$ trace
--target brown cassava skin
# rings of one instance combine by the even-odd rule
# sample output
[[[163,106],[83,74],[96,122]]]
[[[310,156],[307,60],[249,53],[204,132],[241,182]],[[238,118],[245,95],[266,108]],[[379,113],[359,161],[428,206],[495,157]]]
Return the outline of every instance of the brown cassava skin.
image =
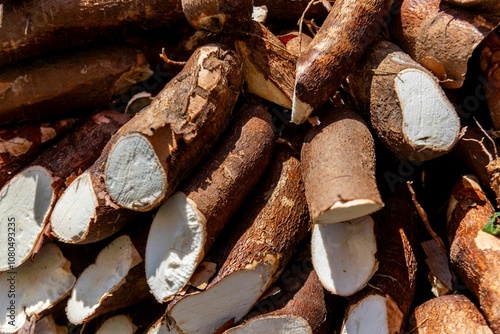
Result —
[[[112,174],[113,170],[109,167],[109,160],[115,147],[116,142],[131,134],[136,134],[146,139],[150,144],[159,160],[166,179],[166,186],[158,197],[150,201],[135,202],[132,209],[139,211],[149,211],[162,203],[175,189],[179,183],[197,164],[221,134],[229,121],[232,110],[243,84],[242,66],[238,55],[233,51],[221,45],[211,44],[200,48],[193,54],[179,74],[170,81],[145,110],[135,117],[117,132],[110,142],[110,149],[107,158],[105,173],[105,181],[108,191],[115,202],[123,206],[119,199],[115,198],[109,189],[116,176]]]
[[[73,128],[78,120],[70,118],[52,122],[36,123],[28,123],[15,126],[6,127],[0,130],[0,188],[9,180],[22,168],[26,166],[50,144]]]
[[[189,23],[195,28],[216,33],[223,31],[229,31],[232,29],[237,28],[242,24],[249,22],[251,20],[253,8],[253,0],[248,0],[182,0],[182,9]]]
[[[321,2],[315,2],[311,4],[308,0],[291,1],[285,0],[254,0],[254,6],[266,6],[268,10],[268,16],[267,14],[266,24],[273,24],[274,22],[285,21],[289,21],[296,24],[303,14],[308,5],[310,5],[309,9],[305,14],[305,18],[309,19],[313,18],[321,21],[327,17],[328,12]]]
[[[295,57],[299,57],[302,52],[306,49],[312,40],[312,38],[305,34],[298,31],[292,31],[288,33],[282,34],[277,36],[281,42],[285,45],[287,51]]]
[[[365,49],[380,32],[385,25],[385,19],[393,2],[392,0],[369,0],[365,1],[349,0],[336,0],[327,18],[320,29],[307,48],[297,60],[297,67],[295,87],[296,98],[307,104],[314,110],[325,102],[332,96],[354,67],[356,63],[362,56]],[[305,119],[298,120],[301,124]]]
[[[472,302],[463,295],[455,294],[457,295],[446,295],[434,298],[418,306],[410,317],[406,329],[412,333],[431,334],[447,333],[462,334],[494,334],[487,325],[486,321],[483,316]]]
[[[217,272],[203,293],[207,291],[223,280],[229,275],[240,271],[254,269],[263,266],[265,270],[264,278],[267,283],[266,288],[277,280],[301,239],[305,237],[310,227],[310,220],[305,200],[303,184],[300,173],[300,162],[293,154],[288,146],[282,143],[276,146],[275,155],[266,170],[264,178],[259,182],[259,186],[249,195],[248,200],[242,207],[241,215],[236,218],[238,222],[229,232],[228,238],[213,248],[207,259],[217,263]],[[177,304],[185,298],[197,298],[198,291],[175,298],[169,305],[167,316],[174,327],[176,319],[171,316]],[[226,320],[232,323],[231,319]]]
[[[454,147],[453,151],[474,173],[480,181],[483,187],[488,188],[495,194],[497,205],[500,205],[500,160],[495,155],[495,149],[492,144],[479,129],[468,126],[463,132],[464,132],[460,139]],[[499,148],[497,144],[496,145],[497,152]]]
[[[435,81],[434,75],[412,59],[397,46],[390,42],[381,40],[375,43],[368,48],[362,60],[349,77],[349,87],[352,95],[361,109],[369,116],[371,124],[377,135],[392,152],[407,159],[414,161],[422,161],[432,159],[447,153],[452,147],[447,150],[440,149],[431,146],[417,145],[410,143],[404,134],[403,128],[404,124],[402,107],[396,90],[395,83],[400,72],[407,69],[415,69],[428,74],[431,79]]]
[[[494,31],[486,37],[479,47],[481,49],[480,58],[480,62],[482,74],[486,82],[484,86],[487,96],[487,101],[488,107],[494,128],[498,130],[500,129],[500,71],[499,67],[500,63],[500,37],[496,31]]]
[[[377,214],[377,257],[379,261],[378,269],[365,288],[350,298],[343,324],[349,316],[356,304],[371,295],[379,295],[386,298],[386,302],[389,310],[387,315],[390,333],[401,333],[409,314],[416,288],[417,278],[417,260],[414,252],[417,248],[417,237],[415,229],[418,219],[415,208],[405,188],[400,188],[386,200],[386,207]]]
[[[204,254],[206,254],[223,228],[235,212],[241,205],[246,196],[256,185],[263,173],[272,156],[274,148],[274,134],[271,116],[261,105],[244,106],[238,110],[226,133],[219,144],[210,154],[210,158],[198,168],[199,172],[189,176],[189,184],[183,191],[197,206],[198,211],[202,213],[206,220],[206,241],[204,247]]]
[[[4,69],[0,74],[0,123],[17,122],[29,120],[43,120],[58,118],[87,111],[105,106],[110,103],[113,96],[126,93],[135,83],[146,79],[152,74],[143,56],[139,54],[133,49],[121,46],[90,49],[70,54],[37,59],[29,64],[25,62]]]
[[[500,332],[500,283],[498,279],[500,271],[500,238],[481,231],[495,211],[473,176],[463,176],[455,185],[452,191],[448,213],[448,237],[450,244],[450,260],[457,274],[465,284],[479,300],[479,306],[494,334]]]
[[[179,22],[184,19],[180,0],[171,0],[121,1],[113,0],[109,1],[51,0],[31,1],[12,1],[4,3],[0,39],[0,66],[11,64],[16,61],[50,52],[59,49],[70,49],[80,45],[92,43],[97,39],[107,39],[136,30],[146,30]]]
[[[444,0],[457,6],[460,6],[469,9],[475,10],[480,12],[498,14],[500,13],[500,2],[493,0]]]
[[[291,108],[291,102],[293,95],[295,72],[296,57],[292,55],[287,51],[285,46],[270,30],[260,23],[254,22],[248,24],[247,29],[243,32],[235,43],[236,49],[241,56],[243,61],[244,67],[243,66],[247,90],[252,93],[286,108]],[[278,100],[276,94],[267,89],[266,84],[274,86],[280,91],[283,96]],[[255,70],[263,76],[260,80],[255,80]],[[260,81],[265,79],[266,83]]]
[[[403,0],[401,6],[400,13],[396,15],[390,27],[390,31],[394,41],[414,59],[435,74],[444,88],[461,88],[467,71],[467,62],[478,45],[500,22],[500,17],[484,14],[480,14],[462,9],[439,0]]]
[[[359,199],[369,199],[383,206],[382,200],[378,190],[375,178],[375,152],[374,141],[368,128],[360,116],[349,107],[336,107],[325,116],[320,118],[321,125],[312,129],[305,138],[301,153],[302,171],[305,187],[306,198],[313,222],[317,221],[318,217],[330,210],[333,204]]]

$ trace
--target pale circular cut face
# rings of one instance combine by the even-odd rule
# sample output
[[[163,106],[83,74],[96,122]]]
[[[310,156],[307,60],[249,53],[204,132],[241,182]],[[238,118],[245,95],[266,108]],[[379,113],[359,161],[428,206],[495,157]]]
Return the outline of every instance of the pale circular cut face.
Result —
[[[152,223],[147,241],[145,263],[147,281],[153,294],[159,302],[163,302],[178,293],[189,281],[199,263],[202,259],[206,235],[205,229],[206,219],[197,209],[195,203],[185,196],[183,192],[178,192],[168,199],[159,209]]]
[[[369,280],[378,268],[378,262],[375,255],[377,250],[376,238],[374,231],[374,223],[370,216],[351,221],[326,225],[315,224],[313,228],[311,247],[313,265],[322,284],[327,290],[334,294],[342,296],[349,296],[360,290],[367,284]]]
[[[379,295],[372,295],[362,300],[350,309],[348,314],[342,327],[341,334],[390,334],[387,314],[386,299]]]
[[[118,315],[110,318],[105,321],[99,328],[96,333],[97,334],[132,334],[138,329],[134,325],[129,317],[125,315]]]
[[[307,321],[303,318],[299,316],[287,315],[281,316],[266,316],[254,318],[240,325],[225,331],[224,334],[267,334],[271,333],[276,334],[312,334],[312,331]]]

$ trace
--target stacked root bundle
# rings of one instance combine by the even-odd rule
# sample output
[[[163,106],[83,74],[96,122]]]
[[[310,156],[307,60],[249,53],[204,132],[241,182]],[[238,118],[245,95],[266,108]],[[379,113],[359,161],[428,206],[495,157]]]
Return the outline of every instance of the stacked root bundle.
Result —
[[[500,333],[500,210],[500,206],[499,110],[500,8],[495,0],[340,0],[332,1],[236,0],[54,1],[35,0],[24,2],[6,1],[0,4],[0,333],[9,333],[275,333],[312,334],[433,333]]]

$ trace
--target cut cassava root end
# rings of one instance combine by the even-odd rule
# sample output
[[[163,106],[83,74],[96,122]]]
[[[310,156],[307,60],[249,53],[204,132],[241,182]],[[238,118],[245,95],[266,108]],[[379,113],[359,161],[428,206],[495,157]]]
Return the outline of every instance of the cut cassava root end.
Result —
[[[122,207],[139,211],[148,211],[158,206],[170,195],[183,177],[194,168],[201,158],[221,134],[228,122],[233,108],[242,86],[242,67],[238,54],[220,45],[210,44],[196,50],[181,72],[167,84],[162,91],[145,110],[135,117],[125,126],[121,128],[111,140],[106,158],[104,179],[107,190],[112,200]]]
[[[377,250],[377,246],[374,228],[374,223],[371,217],[367,216],[356,220],[333,224],[323,225],[315,224],[313,228],[311,243],[311,249],[313,265],[319,278],[325,289],[334,294],[342,296],[350,296],[363,288],[378,269]]]
[[[307,202],[314,223],[328,224],[351,220],[365,216],[384,207],[378,191],[375,176],[375,151],[373,139],[368,128],[359,115],[347,107],[335,107],[329,114],[321,118],[321,125],[313,129],[306,138],[301,152],[302,170],[305,185]]]
[[[364,60],[359,63],[356,69],[349,77],[349,85],[352,95],[357,101],[361,108],[369,115],[371,124],[377,135],[392,152],[407,159],[414,161],[420,161],[432,159],[449,152],[458,139],[460,131],[460,123],[459,118],[453,106],[447,98],[434,75],[414,61],[397,46],[387,41],[377,41],[366,51]]]
[[[171,197],[160,208],[154,219],[148,238],[146,253],[146,270],[149,284],[154,295],[161,302],[173,297],[186,285],[197,266],[208,251],[218,235],[231,216],[239,207],[248,193],[258,181],[271,157],[274,146],[274,133],[270,114],[262,107],[256,106],[246,106],[238,110],[228,130],[217,147],[211,153],[209,159],[199,167],[199,171],[190,176],[184,189]]]

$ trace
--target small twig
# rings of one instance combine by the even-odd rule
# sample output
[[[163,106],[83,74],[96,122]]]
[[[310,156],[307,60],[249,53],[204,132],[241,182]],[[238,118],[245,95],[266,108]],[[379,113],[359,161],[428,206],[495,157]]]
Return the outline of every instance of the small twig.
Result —
[[[301,49],[302,43],[302,29],[303,23],[305,16],[306,13],[315,2],[317,0],[310,0],[308,4],[304,10],[297,24],[299,25],[299,56],[301,55],[302,47]]]
[[[480,141],[476,139],[466,138],[462,138],[463,141],[468,141],[478,143],[481,147],[484,153],[488,156],[489,162],[493,161],[493,157],[490,153],[486,148],[483,143],[484,137],[480,140]]]
[[[418,201],[415,193],[412,186],[412,181],[407,181],[407,186],[409,190],[412,197],[412,200],[425,226],[427,230],[444,254],[448,254],[447,253],[446,249],[442,241],[439,237],[433,230],[428,220],[427,215],[425,211],[421,206]]]
[[[493,140],[480,124],[474,116],[473,118],[476,124],[480,130],[485,136],[486,138],[490,140],[491,144],[492,144],[495,157],[495,159],[498,159],[498,154],[495,141]]]
[[[430,319],[427,318],[425,319],[421,322],[422,323],[416,325],[414,328],[409,331],[409,334],[413,333],[416,330],[426,322]]]
[[[184,61],[174,61],[168,58],[165,52],[165,48],[162,48],[162,52],[163,53],[159,54],[160,58],[166,62],[167,64],[177,66],[185,66],[186,62]]]

